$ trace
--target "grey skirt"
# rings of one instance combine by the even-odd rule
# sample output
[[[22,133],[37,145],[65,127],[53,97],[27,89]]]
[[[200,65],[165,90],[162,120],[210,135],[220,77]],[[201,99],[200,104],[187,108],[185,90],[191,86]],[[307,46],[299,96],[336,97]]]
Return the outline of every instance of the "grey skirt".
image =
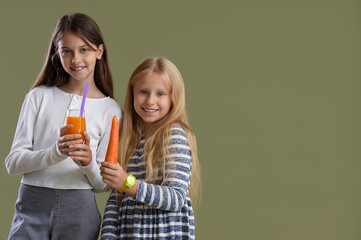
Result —
[[[63,190],[32,186],[21,184],[17,200],[15,206],[15,212],[8,239],[15,240],[15,239],[60,240],[65,240],[69,239],[76,240],[97,240],[101,222],[101,217],[97,206],[93,190]]]

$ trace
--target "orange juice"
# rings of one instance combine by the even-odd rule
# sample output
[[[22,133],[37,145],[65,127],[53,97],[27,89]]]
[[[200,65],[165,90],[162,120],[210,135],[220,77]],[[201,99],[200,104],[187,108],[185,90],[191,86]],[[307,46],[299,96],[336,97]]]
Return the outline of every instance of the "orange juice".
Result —
[[[73,128],[67,130],[65,134],[80,134],[82,135],[81,140],[82,138],[84,142],[85,140],[85,136],[84,138],[83,132],[86,131],[85,117],[79,117],[67,116],[67,125],[73,125]]]

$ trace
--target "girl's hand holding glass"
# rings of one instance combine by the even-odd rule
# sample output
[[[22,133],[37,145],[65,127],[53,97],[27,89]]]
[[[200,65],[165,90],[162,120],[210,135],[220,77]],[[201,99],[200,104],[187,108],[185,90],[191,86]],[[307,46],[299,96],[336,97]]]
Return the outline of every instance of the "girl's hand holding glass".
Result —
[[[58,147],[60,151],[62,154],[66,154],[70,157],[75,161],[76,161],[82,166],[88,166],[92,160],[92,152],[90,148],[90,138],[88,134],[84,131],[83,134],[85,138],[85,143],[81,137],[83,136],[80,134],[66,134],[66,131],[72,128],[74,126],[70,125],[66,125],[60,129],[60,135],[58,141]]]
[[[63,154],[68,154],[68,152],[73,151],[75,150],[73,149],[69,149],[69,147],[70,145],[82,143],[83,141],[81,138],[82,135],[80,134],[66,134],[66,131],[74,127],[71,125],[66,125],[60,129],[60,135],[58,139],[58,145],[59,151]]]

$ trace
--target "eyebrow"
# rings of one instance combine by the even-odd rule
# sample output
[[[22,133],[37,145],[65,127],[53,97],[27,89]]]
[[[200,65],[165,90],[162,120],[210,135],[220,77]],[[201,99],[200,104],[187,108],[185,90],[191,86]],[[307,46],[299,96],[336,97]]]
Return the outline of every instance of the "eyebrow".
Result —
[[[92,47],[86,44],[79,46],[79,48],[88,47],[92,48],[93,49]],[[68,48],[70,47],[64,46],[62,46],[61,49]]]
[[[165,88],[158,88],[153,91],[167,91],[167,89]],[[150,90],[150,88],[148,87],[139,87],[140,90]]]

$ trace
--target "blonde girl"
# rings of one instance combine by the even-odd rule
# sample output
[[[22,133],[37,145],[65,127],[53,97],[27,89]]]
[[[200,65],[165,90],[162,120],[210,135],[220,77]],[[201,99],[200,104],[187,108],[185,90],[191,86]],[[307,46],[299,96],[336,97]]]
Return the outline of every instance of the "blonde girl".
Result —
[[[23,174],[15,207],[15,212],[8,239],[82,239],[87,240],[98,239],[101,219],[93,193],[105,190],[107,186],[102,180],[99,170],[100,163],[104,160],[109,138],[109,124],[114,114],[120,118],[121,111],[119,106],[113,98],[113,85],[107,57],[107,50],[100,29],[93,19],[83,13],[66,14],[59,19],[52,36],[45,64],[30,92],[26,96],[20,114],[11,150],[5,161],[8,173],[12,175]],[[86,125],[85,140],[77,140],[82,135],[72,134],[65,135],[65,131],[73,126],[64,124],[67,108],[80,108],[82,100],[82,95],[86,82],[89,86],[85,108]]]
[[[181,74],[173,63],[164,58],[155,58],[151,57],[144,60],[134,71],[129,82],[124,107],[124,113],[121,125],[119,165],[102,162],[101,173],[104,182],[114,189],[108,200],[103,221],[101,239],[195,239],[195,224],[192,204],[197,200],[200,175],[200,167],[197,156],[197,150],[195,137],[189,126],[186,115],[184,85]],[[122,195],[117,196],[118,190]],[[117,204],[117,199],[121,200]]]

